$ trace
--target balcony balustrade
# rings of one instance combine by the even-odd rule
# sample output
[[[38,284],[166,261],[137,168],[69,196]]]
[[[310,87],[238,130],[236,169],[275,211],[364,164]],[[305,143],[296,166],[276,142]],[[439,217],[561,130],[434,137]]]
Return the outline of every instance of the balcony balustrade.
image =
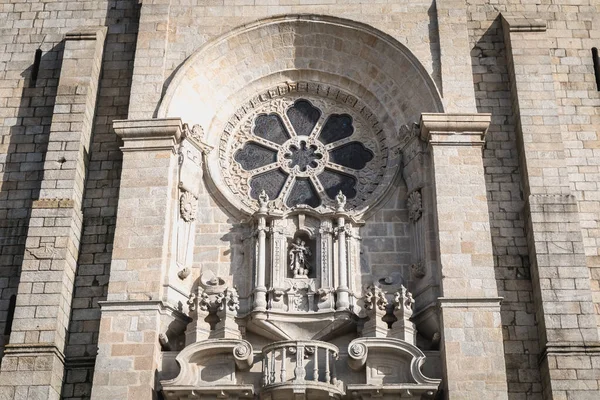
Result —
[[[336,370],[336,362],[339,358],[339,350],[336,346],[326,342],[306,340],[298,340],[296,341],[282,341],[273,343],[264,347],[262,351],[263,357],[263,365],[262,376],[264,393],[273,392],[270,397],[274,399],[283,398],[287,392],[298,394],[303,393],[310,394],[310,398],[340,398],[344,395],[343,383],[337,379]]]

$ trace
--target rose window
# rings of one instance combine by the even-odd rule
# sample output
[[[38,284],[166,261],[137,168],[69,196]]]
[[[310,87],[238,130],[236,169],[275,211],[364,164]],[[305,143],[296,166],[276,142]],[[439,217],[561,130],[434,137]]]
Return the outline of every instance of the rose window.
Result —
[[[363,105],[338,91],[337,98],[323,97],[309,93],[308,87],[301,93],[275,93],[261,94],[244,105],[228,121],[218,143],[218,169],[210,169],[218,190],[240,210],[251,213],[258,209],[258,198],[263,191],[268,195],[272,207],[283,211],[300,207],[311,207],[320,212],[333,211],[336,197],[340,190],[347,198],[346,209],[362,212],[377,201],[390,185],[399,164],[398,159],[391,160],[388,139],[373,114]]]
[[[289,208],[304,204],[315,208],[334,199],[340,191],[350,200],[356,198],[360,172],[373,160],[374,154],[361,142],[354,139],[355,128],[352,116],[346,113],[338,114],[331,113],[327,115],[307,99],[298,99],[283,113],[272,112],[259,114],[253,119],[249,138],[234,155],[234,160],[251,176],[249,180],[250,197],[256,200],[263,189],[271,199],[280,199]]]

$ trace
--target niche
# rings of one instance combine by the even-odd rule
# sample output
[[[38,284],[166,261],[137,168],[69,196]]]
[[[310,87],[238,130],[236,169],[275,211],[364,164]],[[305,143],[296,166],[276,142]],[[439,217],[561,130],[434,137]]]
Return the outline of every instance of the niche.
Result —
[[[310,237],[306,232],[297,232],[291,240],[288,240],[287,276],[288,278],[299,279],[316,278],[316,270],[318,267],[316,264],[316,255],[317,251],[316,246],[316,241]]]

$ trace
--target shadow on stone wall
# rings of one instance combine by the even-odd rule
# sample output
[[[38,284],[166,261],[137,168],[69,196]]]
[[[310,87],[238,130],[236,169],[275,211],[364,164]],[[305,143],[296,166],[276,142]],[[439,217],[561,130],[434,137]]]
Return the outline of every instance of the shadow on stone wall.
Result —
[[[523,208],[524,204],[517,146],[517,134],[512,107],[503,33],[500,18],[496,18],[486,31],[470,32],[470,36],[479,38],[471,50],[477,112],[492,114],[492,121],[487,135],[483,154],[496,279],[499,295],[503,298],[501,310],[509,399],[537,398],[541,396],[541,379],[538,366],[539,348],[537,328],[530,275],[527,243],[524,225]]]
[[[65,353],[66,358],[65,377],[62,399],[90,399],[100,323],[100,310],[98,302],[105,300],[107,295],[117,210],[122,158],[120,147],[122,143],[112,129],[112,120],[127,118],[139,19],[139,5],[137,0],[109,0],[107,4],[105,24],[108,28],[102,64],[96,111],[91,140],[87,177],[83,202],[83,227],[78,264],[74,286],[71,317]]]
[[[62,42],[47,50],[40,45],[43,50],[37,64],[35,60],[35,52],[31,53],[31,65],[21,72],[23,85],[21,96],[7,99],[9,103],[18,101],[15,122],[9,129],[8,135],[2,137],[0,147],[6,156],[5,162],[0,164],[0,172],[3,167],[2,180],[0,184],[0,333],[0,355],[9,340],[11,315],[14,310],[9,310],[12,298],[17,292],[25,249],[25,245],[33,201],[39,198],[44,163],[62,58],[64,44]]]
[[[432,58],[432,77],[440,93],[443,93],[443,89],[441,71],[441,66],[440,43],[437,10],[435,1],[434,0],[428,10],[429,24],[429,45]]]

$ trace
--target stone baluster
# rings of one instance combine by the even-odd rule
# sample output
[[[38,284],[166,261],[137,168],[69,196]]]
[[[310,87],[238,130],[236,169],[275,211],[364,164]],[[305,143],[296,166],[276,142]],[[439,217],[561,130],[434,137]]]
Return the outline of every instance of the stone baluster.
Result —
[[[298,345],[296,355],[296,366],[294,371],[295,379],[295,380],[299,382],[303,382],[305,378],[306,374],[303,363],[305,346],[301,345]]]
[[[331,381],[327,380],[327,383],[331,383],[333,385],[337,385],[338,380],[337,382],[336,366],[336,362],[337,354],[333,352],[332,351],[331,371]]]
[[[284,346],[281,351],[282,359],[280,377],[281,382],[285,382],[286,380],[286,347]]]
[[[269,371],[268,358],[268,354],[265,354],[263,360],[263,372],[262,370],[263,376],[263,385],[268,385],[269,383]]]
[[[313,381],[318,381],[319,374],[318,367],[318,351],[319,347],[315,345],[314,349],[313,360]]]
[[[331,376],[330,368],[329,353],[329,349],[325,349],[325,382],[330,382]]]
[[[275,351],[274,349],[271,353],[270,373],[270,376],[269,383],[273,383],[275,382],[276,368]]]

